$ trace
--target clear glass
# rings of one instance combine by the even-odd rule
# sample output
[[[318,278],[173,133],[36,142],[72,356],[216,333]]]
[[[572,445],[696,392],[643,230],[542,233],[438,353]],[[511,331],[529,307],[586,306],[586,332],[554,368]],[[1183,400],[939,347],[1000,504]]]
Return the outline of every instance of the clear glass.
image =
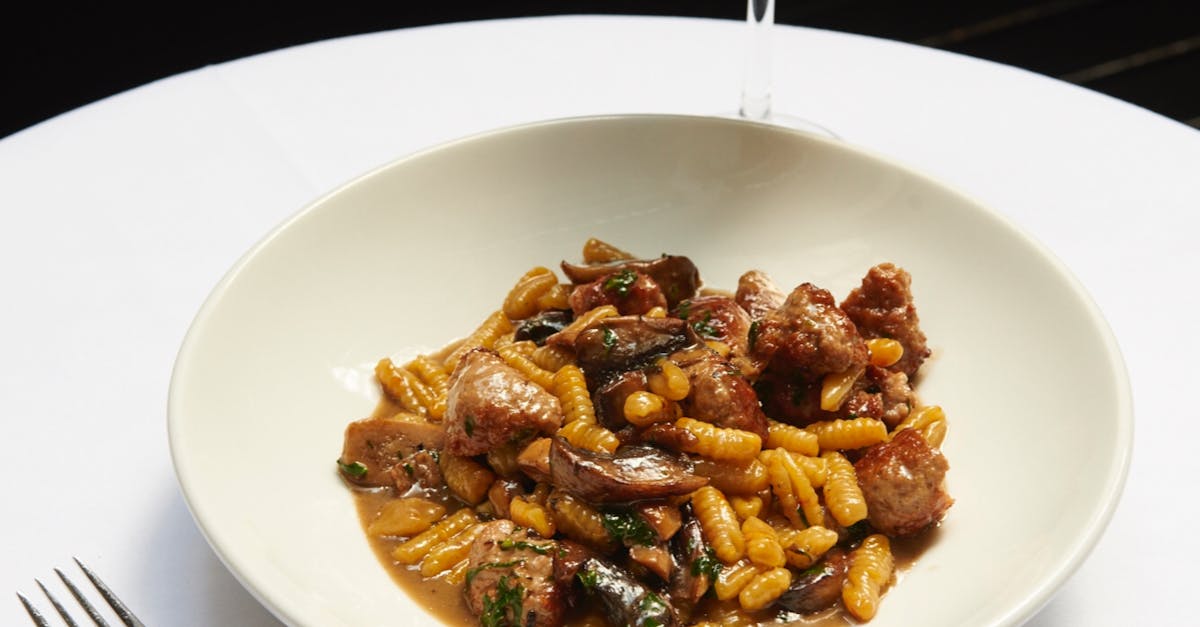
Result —
[[[770,123],[829,137],[838,138],[832,131],[814,122],[790,115],[775,113],[773,102],[772,81],[773,45],[775,13],[775,0],[747,0],[747,17],[745,53],[741,99],[738,115],[744,119]]]

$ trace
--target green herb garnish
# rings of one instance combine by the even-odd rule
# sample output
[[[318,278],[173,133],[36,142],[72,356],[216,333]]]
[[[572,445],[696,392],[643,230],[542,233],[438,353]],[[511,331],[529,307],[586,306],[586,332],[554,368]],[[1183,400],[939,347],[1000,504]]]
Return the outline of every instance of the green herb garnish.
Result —
[[[541,555],[547,555],[552,545],[548,544],[544,545],[533,544],[522,540],[515,541],[509,538],[506,538],[498,543],[499,548],[503,550],[526,549],[533,551]]]
[[[750,350],[754,350],[759,334],[759,321],[756,320],[751,323],[748,333],[748,346]]]
[[[464,424],[464,429],[468,437],[472,436],[475,428],[475,420],[473,415],[468,414],[465,419]]]
[[[624,297],[628,295],[631,288],[637,279],[637,273],[630,269],[625,269],[612,275],[604,281],[603,286],[604,290],[615,294],[620,297]]]
[[[367,466],[357,461],[347,464],[344,463],[339,459],[337,463],[342,472],[356,478],[360,478],[366,475],[368,471]]]
[[[688,319],[690,313],[690,309],[692,304],[690,300],[685,300],[680,302],[677,308],[677,313],[679,318],[684,320]]]
[[[593,570],[581,570],[577,572],[577,577],[585,590],[589,592],[595,589],[599,582],[598,579],[598,574]]]
[[[405,462],[402,466],[407,475],[410,477],[414,476],[414,469],[411,464]]]
[[[717,330],[711,325],[712,315],[712,311],[706,311],[703,320],[692,324],[693,329],[702,336],[709,337],[716,337],[718,334]]]
[[[524,563],[523,559],[514,560],[505,562],[496,562],[486,563],[469,569],[466,573],[465,580],[468,585],[478,573],[484,570],[494,568],[509,568]]]
[[[522,604],[524,596],[524,588],[519,584],[510,585],[508,576],[499,581],[494,595],[485,596],[483,600],[483,610],[480,616],[480,622],[483,627],[520,627],[521,623]]]
[[[603,339],[602,341],[607,353],[610,353],[617,344],[617,334],[610,328],[604,325],[603,330]]]
[[[648,591],[642,599],[638,606],[639,611],[643,619],[638,623],[644,627],[660,627],[664,624],[655,616],[662,616],[668,611],[668,607],[666,603],[660,596],[653,592]]]
[[[714,550],[710,547],[705,547],[703,553],[691,563],[691,572],[693,576],[707,575],[711,580],[715,580],[719,575],[722,568],[722,565],[716,557]]]
[[[657,536],[644,519],[637,515],[630,512],[605,512],[602,519],[603,525],[610,537],[619,542],[623,542],[646,546],[654,545]]]

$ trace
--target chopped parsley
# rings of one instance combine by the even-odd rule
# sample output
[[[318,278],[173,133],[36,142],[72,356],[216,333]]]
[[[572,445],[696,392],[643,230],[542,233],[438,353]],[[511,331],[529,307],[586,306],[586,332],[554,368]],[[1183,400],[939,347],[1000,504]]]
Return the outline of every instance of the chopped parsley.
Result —
[[[750,350],[754,350],[759,334],[759,321],[756,320],[751,323],[748,333],[748,346]]]
[[[503,550],[525,549],[533,551],[541,555],[547,555],[552,545],[548,544],[542,545],[535,544],[520,540],[515,541],[510,538],[506,538],[498,543],[499,548]]]
[[[679,318],[684,320],[688,319],[690,313],[690,309],[692,304],[690,300],[685,300],[680,302],[677,308],[677,313]]]
[[[603,286],[604,290],[615,294],[619,297],[626,297],[629,293],[631,288],[637,280],[637,273],[631,269],[625,269],[610,276],[604,281]]]
[[[660,596],[653,592],[648,591],[638,605],[639,612],[642,617],[638,624],[644,627],[661,627],[664,623],[655,617],[663,616],[669,611],[666,603]]]
[[[475,420],[473,415],[469,414],[465,417],[464,426],[464,430],[468,437],[472,436],[475,428]]]
[[[821,562],[806,569],[800,572],[800,575],[805,577],[812,576],[820,576],[827,575],[832,573],[829,563],[826,561],[821,561]]]
[[[367,466],[357,461],[347,464],[343,463],[340,459],[337,462],[341,471],[355,478],[360,478],[366,475],[368,471]]]
[[[617,344],[617,334],[610,328],[604,325],[603,330],[603,344],[606,350],[606,353],[610,353]]]
[[[710,547],[705,547],[703,553],[691,563],[691,575],[696,576],[707,575],[711,580],[715,580],[719,576],[722,566],[716,557],[714,550]]]
[[[718,333],[711,323],[712,319],[712,311],[706,311],[704,317],[701,321],[692,323],[693,329],[702,336],[707,337],[717,337]]]
[[[404,463],[402,466],[404,470],[409,477],[414,477],[414,469],[412,465],[408,463]]]
[[[472,568],[467,571],[465,577],[466,584],[469,584],[478,573],[484,570],[494,568],[508,568],[522,564],[526,560],[520,559],[503,562],[492,562],[483,564]]]
[[[524,588],[519,583],[510,585],[508,577],[503,577],[498,583],[494,595],[488,595],[483,598],[483,610],[480,616],[480,622],[483,627],[520,627],[522,606],[524,595]]]
[[[610,537],[619,542],[636,545],[649,546],[653,545],[657,537],[656,533],[652,530],[646,521],[639,516],[630,512],[605,512],[602,519],[603,525]]]
[[[592,570],[581,570],[577,572],[577,577],[586,591],[590,592],[595,589],[599,582],[599,577],[596,571]]]

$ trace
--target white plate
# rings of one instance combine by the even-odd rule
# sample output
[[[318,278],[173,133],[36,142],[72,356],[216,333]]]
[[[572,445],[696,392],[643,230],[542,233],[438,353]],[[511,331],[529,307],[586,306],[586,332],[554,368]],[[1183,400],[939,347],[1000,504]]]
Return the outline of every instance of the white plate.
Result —
[[[732,287],[743,270],[760,267],[788,286],[809,280],[842,297],[875,262],[894,261],[913,273],[916,302],[935,356],[928,362],[919,393],[948,412],[949,489],[957,500],[934,543],[886,598],[872,625],[1003,625],[1020,623],[1045,603],[1096,543],[1117,502],[1129,462],[1133,426],[1129,387],[1116,343],[1094,304],[1060,262],[996,213],[905,167],[838,143],[770,127],[717,118],[622,116],[548,122],[471,137],[406,158],[356,180],[308,207],[267,237],[236,264],[202,307],[181,349],[170,388],[169,438],[179,481],[199,526],[228,567],[276,616],[293,625],[402,625],[425,616],[379,566],[359,527],[352,498],[334,471],[346,422],[370,414],[377,396],[370,369],[381,356],[411,357],[466,334],[499,304],[517,277],[531,267],[577,259],[583,240],[594,235],[642,255],[686,254],[696,262],[707,285]]]

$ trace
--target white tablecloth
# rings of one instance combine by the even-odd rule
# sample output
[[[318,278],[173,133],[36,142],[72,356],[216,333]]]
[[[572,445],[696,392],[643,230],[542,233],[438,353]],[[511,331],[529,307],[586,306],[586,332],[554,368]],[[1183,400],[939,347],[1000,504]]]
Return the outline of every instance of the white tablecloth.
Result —
[[[166,393],[173,359],[195,311],[226,269],[266,231],[324,192],[375,166],[429,145],[487,129],[554,117],[627,112],[722,113],[738,107],[743,31],[736,22],[668,18],[564,17],[437,26],[332,40],[209,67],[144,86],[69,113],[0,141],[0,459],[4,459],[0,590],[22,590],[43,604],[32,578],[54,585],[53,566],[73,572],[72,555],[96,568],[150,625],[247,626],[279,624],[226,571],[193,524],[172,473],[165,428]],[[1187,486],[1200,470],[1189,426],[1198,416],[1188,404],[1199,352],[1196,237],[1200,223],[1200,133],[1137,107],[1018,69],[898,43],[823,31],[780,27],[776,44],[777,109],[822,122],[846,140],[897,158],[997,208],[1054,250],[1090,290],[1115,331],[1131,374],[1137,414],[1135,455],[1123,500],[1097,549],[1031,625],[1128,625],[1152,616],[1165,624],[1191,624],[1192,563],[1200,553],[1200,536],[1190,528],[1200,511]],[[0,606],[0,623],[18,625],[28,621],[15,597]]]

